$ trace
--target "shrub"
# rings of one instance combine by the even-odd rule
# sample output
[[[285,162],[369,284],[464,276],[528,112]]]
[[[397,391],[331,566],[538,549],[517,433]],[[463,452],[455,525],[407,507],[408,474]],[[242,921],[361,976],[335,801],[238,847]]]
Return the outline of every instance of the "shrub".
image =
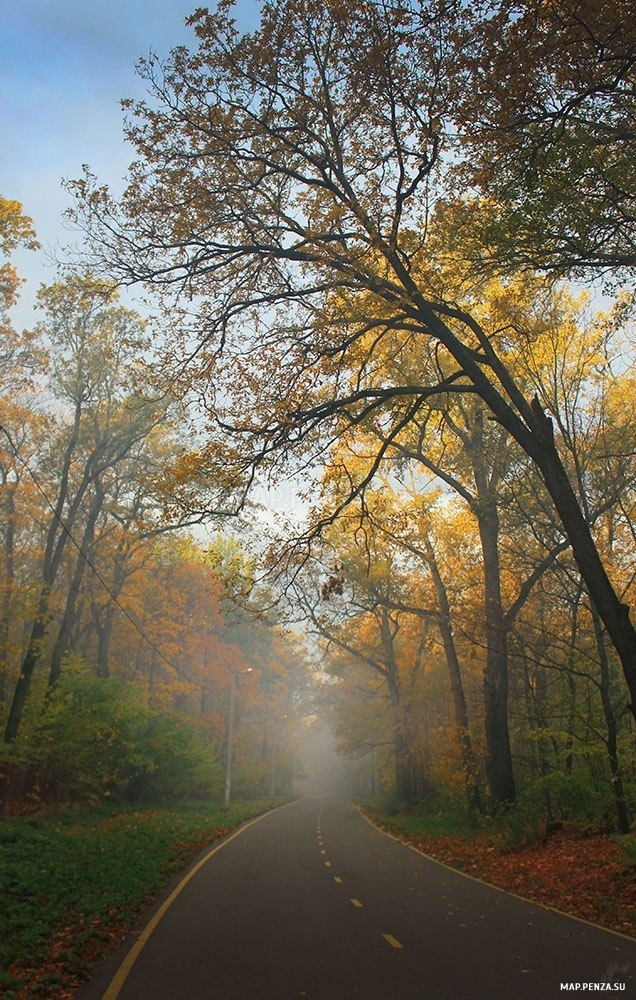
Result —
[[[83,801],[110,798],[154,802],[180,798],[209,797],[221,788],[221,776],[215,748],[207,735],[174,712],[150,709],[135,686],[110,679],[96,678],[76,667],[63,676],[41,715],[26,726],[18,745],[5,754],[5,773],[9,773],[13,794],[5,794],[5,801],[18,798],[46,801]]]

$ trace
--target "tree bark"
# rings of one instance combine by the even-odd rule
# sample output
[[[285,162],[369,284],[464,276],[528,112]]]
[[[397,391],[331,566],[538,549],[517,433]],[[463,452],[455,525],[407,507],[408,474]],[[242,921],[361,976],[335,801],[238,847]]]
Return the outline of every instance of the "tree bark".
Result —
[[[447,666],[454,708],[455,721],[464,774],[467,803],[470,811],[482,812],[482,805],[478,774],[478,770],[470,734],[467,708],[461,671],[452,629],[451,614],[447,591],[441,576],[433,548],[427,536],[424,541],[428,564],[434,584],[440,611],[439,620],[439,628]]]
[[[4,734],[4,742],[11,745],[17,738],[24,708],[28,694],[33,673],[41,655],[47,632],[49,619],[48,613],[50,593],[50,588],[45,585],[41,588],[37,615],[32,627],[27,650],[22,662],[20,674],[14,692]]]
[[[3,568],[2,581],[2,602],[0,616],[0,705],[5,703],[7,696],[7,685],[9,662],[9,649],[11,609],[15,578],[14,558],[15,536],[15,493],[17,484],[5,481],[3,485],[6,492],[6,502],[4,514],[6,522],[2,555]]]
[[[95,526],[104,501],[104,494],[96,483],[95,496],[88,515],[67,596],[64,613],[52,652],[48,684],[49,692],[55,687],[61,675],[62,661],[69,648],[71,634],[74,622],[77,602],[87,562],[87,558],[94,540]]]
[[[619,656],[630,695],[629,709],[636,719],[636,632],[630,618],[630,608],[620,601],[611,583],[601,560],[589,527],[559,456],[553,438],[551,420],[541,412],[544,429],[544,447],[536,460],[570,542],[575,560],[590,596]]]
[[[486,770],[489,788],[491,811],[496,812],[506,808],[515,802],[516,793],[510,744],[508,720],[508,663],[507,630],[501,602],[499,557],[498,552],[498,514],[496,504],[481,502],[478,514],[478,525],[484,562],[485,609],[487,650],[483,682],[485,713],[485,729],[487,749]]]
[[[4,742],[8,744],[16,741],[34,670],[41,656],[48,628],[51,592],[61,563],[65,547],[84,493],[88,485],[88,479],[85,475],[71,505],[72,509],[63,521],[63,513],[69,493],[69,479],[72,461],[79,434],[82,411],[82,399],[78,398],[75,405],[73,424],[63,457],[58,495],[47,533],[40,588],[36,613],[14,693],[4,734]]]
[[[103,621],[99,621],[99,610],[95,610],[94,620],[98,638],[96,672],[98,677],[106,678],[110,676],[110,644],[116,607],[126,578],[125,567],[126,556],[122,547],[119,545],[115,553],[113,577],[109,592],[109,599],[105,607]]]
[[[390,619],[387,609],[383,606],[380,610],[379,625],[384,664],[386,669],[386,678],[392,706],[395,716],[395,727],[393,740],[395,787],[396,802],[398,809],[403,810],[412,802],[412,786],[410,768],[408,736],[405,731],[401,698],[399,671],[395,655]]]
[[[596,643],[599,655],[600,673],[600,692],[607,732],[605,741],[608,757],[614,801],[617,817],[619,831],[624,834],[630,831],[630,822],[627,807],[618,752],[617,733],[617,724],[611,701],[610,684],[610,665],[601,622],[596,608],[592,605],[592,616]]]

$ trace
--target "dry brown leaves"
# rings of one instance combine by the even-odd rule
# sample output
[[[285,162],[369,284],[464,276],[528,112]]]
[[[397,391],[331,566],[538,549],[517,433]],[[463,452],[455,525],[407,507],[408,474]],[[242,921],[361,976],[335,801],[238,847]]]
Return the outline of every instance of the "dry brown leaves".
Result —
[[[622,853],[613,838],[606,836],[579,838],[570,833],[563,833],[544,843],[506,853],[499,852],[486,837],[463,838],[445,837],[409,837],[403,838],[424,853],[462,872],[528,899],[636,938],[636,871],[625,864]]]

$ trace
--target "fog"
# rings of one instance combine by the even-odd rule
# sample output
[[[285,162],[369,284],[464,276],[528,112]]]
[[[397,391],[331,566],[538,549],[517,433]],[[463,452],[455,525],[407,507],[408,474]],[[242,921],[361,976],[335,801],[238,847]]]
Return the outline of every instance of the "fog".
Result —
[[[295,789],[298,793],[324,797],[339,796],[352,797],[351,763],[337,753],[333,735],[326,724],[317,721],[308,726],[300,740],[300,760],[302,768],[297,780]]]

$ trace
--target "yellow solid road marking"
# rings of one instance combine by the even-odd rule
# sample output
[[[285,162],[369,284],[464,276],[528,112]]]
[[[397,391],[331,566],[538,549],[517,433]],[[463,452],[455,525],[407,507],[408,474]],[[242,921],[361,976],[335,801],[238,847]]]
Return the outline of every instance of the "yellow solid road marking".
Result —
[[[393,948],[398,949],[402,949],[403,945],[391,934],[384,934],[383,937]]]
[[[293,801],[264,814],[241,826],[238,830],[212,849],[188,872],[156,912],[142,931],[123,961],[103,996],[101,1000],[116,1000],[135,962],[149,938],[169,908],[184,888],[206,863],[215,854],[250,827],[259,822],[274,812],[293,804]]]
[[[363,905],[358,899],[352,898],[350,900],[354,907],[359,908],[363,908]]]
[[[335,876],[333,881],[339,884],[342,884],[342,880],[343,881],[341,877]]]

